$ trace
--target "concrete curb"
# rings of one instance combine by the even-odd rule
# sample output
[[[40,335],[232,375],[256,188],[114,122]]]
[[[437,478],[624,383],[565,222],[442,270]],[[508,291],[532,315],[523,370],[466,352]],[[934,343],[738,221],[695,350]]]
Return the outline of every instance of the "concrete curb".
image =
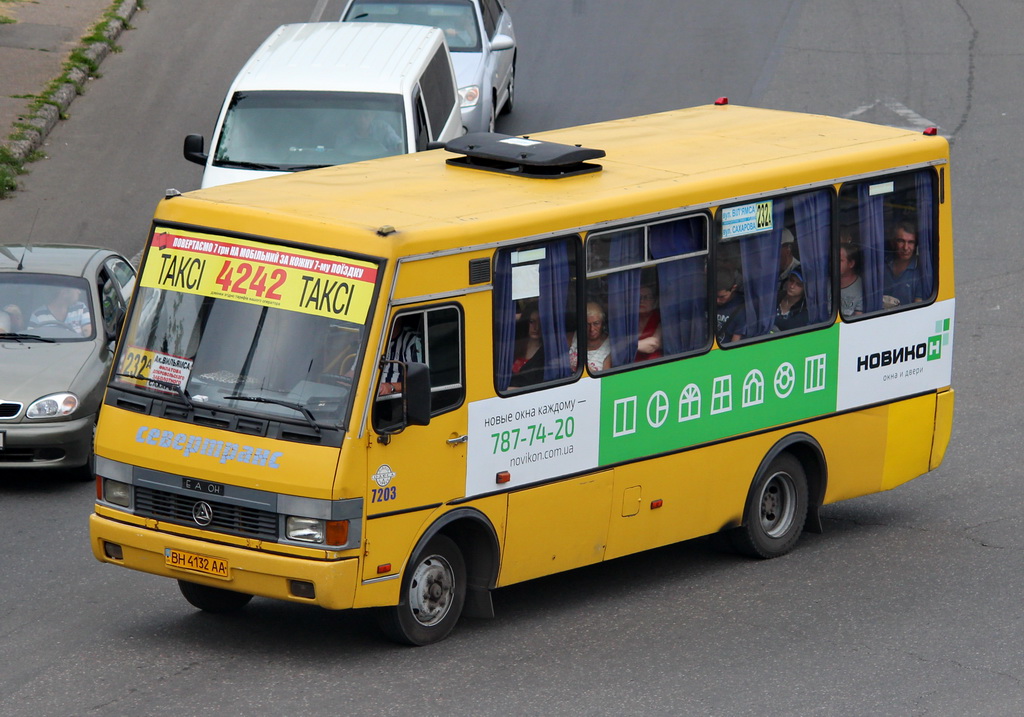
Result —
[[[81,93],[89,77],[82,69],[76,68],[68,73],[67,81],[60,85],[45,104],[33,116],[25,121],[33,129],[23,129],[24,138],[17,140],[4,140],[0,143],[7,148],[19,163],[25,163],[30,155],[43,146],[44,141],[60,120],[76,97]],[[125,0],[115,13],[115,18],[110,19],[103,36],[112,44],[121,35],[138,9],[137,0]],[[111,45],[103,42],[97,42],[84,47],[84,55],[98,67],[111,52]]]

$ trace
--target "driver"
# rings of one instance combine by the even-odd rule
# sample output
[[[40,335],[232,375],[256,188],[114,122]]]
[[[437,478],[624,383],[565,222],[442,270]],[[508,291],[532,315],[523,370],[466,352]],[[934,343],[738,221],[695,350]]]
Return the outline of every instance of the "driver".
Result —
[[[36,309],[30,316],[28,324],[30,329],[34,329],[50,324],[62,324],[79,336],[86,337],[92,337],[92,321],[88,308],[82,300],[82,290],[70,287],[60,287],[48,303]]]

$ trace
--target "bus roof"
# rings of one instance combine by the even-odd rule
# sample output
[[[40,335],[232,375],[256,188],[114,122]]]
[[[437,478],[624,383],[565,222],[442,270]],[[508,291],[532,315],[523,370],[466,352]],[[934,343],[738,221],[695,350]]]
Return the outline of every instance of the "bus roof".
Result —
[[[442,149],[252,181],[191,192],[160,202],[155,219],[386,256],[411,255],[482,243],[562,231],[691,207],[701,207],[727,199],[930,162],[945,162],[949,145],[943,138],[909,130],[825,116],[729,105],[709,105],[529,135],[533,138],[603,150],[602,171],[556,179],[535,179],[449,165],[446,160],[457,156]]]

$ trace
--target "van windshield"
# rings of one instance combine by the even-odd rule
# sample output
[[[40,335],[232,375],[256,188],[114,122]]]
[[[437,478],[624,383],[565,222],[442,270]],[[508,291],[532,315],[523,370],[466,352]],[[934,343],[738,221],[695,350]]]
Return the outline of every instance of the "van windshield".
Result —
[[[225,114],[212,164],[219,167],[281,171],[294,171],[348,163],[406,153],[408,145],[401,95],[318,91],[243,91],[235,93]]]

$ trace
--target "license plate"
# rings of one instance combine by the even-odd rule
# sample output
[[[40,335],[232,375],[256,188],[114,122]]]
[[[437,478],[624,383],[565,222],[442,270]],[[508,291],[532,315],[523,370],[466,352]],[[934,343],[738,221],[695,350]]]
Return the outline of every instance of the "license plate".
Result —
[[[199,555],[189,552],[169,548],[165,548],[165,565],[169,567],[193,571],[207,575],[224,579],[230,579],[229,564],[227,560]]]

